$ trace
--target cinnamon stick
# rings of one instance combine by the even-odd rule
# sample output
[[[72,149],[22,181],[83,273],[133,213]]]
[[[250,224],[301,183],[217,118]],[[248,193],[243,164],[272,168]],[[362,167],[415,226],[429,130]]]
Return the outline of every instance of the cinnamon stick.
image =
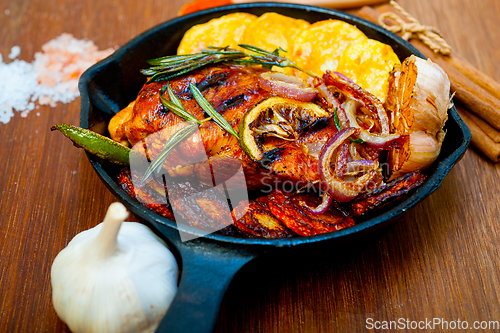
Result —
[[[454,67],[458,70],[468,78],[486,91],[494,97],[500,100],[500,83],[496,82],[494,79],[487,75],[477,69],[472,65],[455,52],[454,52],[449,56],[444,56],[440,54],[435,54],[445,61]],[[385,12],[390,12],[394,13],[406,21],[407,21],[395,8],[389,5],[382,5],[375,8],[381,14]],[[428,48],[424,43],[420,42],[423,47]],[[378,17],[377,22],[378,24]]]
[[[495,163],[500,161],[500,143],[495,143],[472,119],[473,115],[465,110],[461,108],[457,108],[458,111],[463,120],[464,120],[471,131],[472,135],[472,139],[471,140],[472,144],[491,160]]]
[[[459,70],[472,81],[481,87],[493,96],[498,99],[500,99],[500,84],[492,78],[474,67],[460,56],[455,53],[449,57],[445,57],[446,61]]]
[[[493,127],[500,130],[500,100],[493,96],[484,89],[472,81],[459,70],[449,63],[449,59],[454,57],[445,56],[435,53],[431,50],[422,42],[418,40],[412,40],[409,42],[413,45],[427,57],[439,65],[449,76],[452,90],[455,91],[455,99],[461,103],[478,116],[482,118]],[[366,6],[360,9],[357,14],[359,16],[378,24],[378,18],[382,12],[390,11],[395,12],[394,8],[388,5],[384,5],[375,10],[374,8]],[[453,62],[460,67],[463,63],[454,59]]]
[[[468,113],[468,115],[475,124],[480,127],[485,134],[489,136],[492,141],[496,143],[500,143],[500,131],[499,131],[492,127],[482,119],[478,117],[472,113]]]

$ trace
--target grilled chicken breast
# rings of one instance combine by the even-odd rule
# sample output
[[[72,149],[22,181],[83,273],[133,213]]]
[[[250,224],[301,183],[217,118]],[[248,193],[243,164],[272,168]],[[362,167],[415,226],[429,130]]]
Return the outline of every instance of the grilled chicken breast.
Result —
[[[225,235],[267,238],[281,238],[316,235],[341,229],[354,225],[354,218],[384,205],[405,194],[423,182],[426,176],[420,172],[410,174],[363,195],[344,205],[333,202],[323,213],[313,213],[310,208],[319,206],[322,200],[316,193],[295,193],[296,188],[310,186],[319,182],[319,157],[326,142],[330,140],[337,131],[332,109],[328,109],[327,102],[317,97],[314,103],[327,110],[330,115],[308,127],[292,140],[277,138],[266,139],[266,144],[273,148],[265,152],[265,158],[258,163],[253,161],[242,149],[237,139],[212,121],[206,121],[199,127],[199,131],[181,142],[169,155],[162,168],[171,175],[189,178],[196,174],[199,180],[192,182],[183,180],[167,188],[165,181],[162,188],[169,198],[176,195],[181,199],[159,205],[158,192],[149,187],[135,188],[130,171],[126,169],[119,174],[118,181],[124,190],[132,196],[141,199],[147,207],[169,218],[174,218],[174,212],[186,220],[189,226],[204,230],[219,226]],[[204,68],[170,81],[170,85],[186,110],[200,120],[208,118],[192,95],[188,85],[195,84],[209,103],[237,130],[246,112],[263,100],[273,96],[259,85],[260,76],[266,69],[252,67],[224,65]],[[136,100],[116,115],[108,124],[111,138],[123,144],[148,148],[144,151],[150,161],[158,155],[174,132],[187,123],[163,106],[159,94],[167,82],[145,83]],[[227,188],[232,189],[244,184],[248,190],[266,189],[266,195],[251,201],[231,202],[234,225],[223,228],[231,218],[225,212]],[[235,164],[238,170],[242,166],[245,176],[245,184],[229,183],[223,191],[212,186],[212,174],[214,170],[230,172]],[[378,160],[380,150],[358,145],[356,154],[362,153],[365,159]],[[168,93],[163,96],[168,99]]]
[[[249,189],[261,189],[267,184],[289,180],[302,187],[318,180],[317,164],[319,152],[322,146],[336,131],[335,126],[327,122],[310,128],[294,142],[284,141],[268,157],[265,164],[255,163],[241,149],[237,139],[221,128],[213,121],[208,121],[199,127],[199,136],[194,135],[180,143],[178,147],[169,156],[163,167],[171,174],[187,176],[189,172],[196,172],[192,167],[188,170],[178,167],[191,164],[191,161],[203,160],[203,153],[213,162],[221,159],[226,163],[231,159],[237,160],[242,165],[246,180],[246,184]],[[223,65],[205,68],[169,81],[172,89],[182,102],[186,110],[200,120],[208,117],[190,93],[189,83],[195,84],[212,106],[237,130],[244,113],[259,102],[271,96],[269,92],[259,87],[259,76],[265,69],[253,67]],[[160,101],[159,92],[166,82],[146,83],[134,102],[115,116],[109,123],[109,129],[112,139],[122,143],[136,144],[154,133],[161,133],[155,135],[152,144],[148,144],[150,157],[154,157],[162,150],[167,139],[185,122],[179,117],[165,108]],[[200,137],[205,150],[199,149]],[[163,95],[168,99],[168,94]]]

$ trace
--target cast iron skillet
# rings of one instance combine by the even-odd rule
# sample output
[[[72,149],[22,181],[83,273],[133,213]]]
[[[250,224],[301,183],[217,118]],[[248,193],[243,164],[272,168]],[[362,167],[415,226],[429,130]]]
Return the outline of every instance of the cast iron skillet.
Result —
[[[243,239],[211,234],[185,243],[180,241],[179,233],[175,223],[149,210],[129,196],[116,184],[117,167],[88,154],[88,157],[95,170],[106,185],[116,196],[138,219],[152,227],[160,236],[166,240],[175,254],[182,271],[178,292],[168,312],[158,328],[158,332],[212,332],[223,295],[235,273],[246,263],[260,255],[273,251],[279,255],[294,248],[307,251],[314,247],[326,245],[330,247],[347,242],[351,243],[367,237],[372,237],[379,231],[387,227],[405,212],[438,188],[447,174],[464,153],[471,137],[470,132],[453,107],[446,125],[447,134],[439,158],[428,171],[429,176],[424,184],[402,200],[365,218],[354,226],[346,229],[318,236],[271,240],[257,239]],[[369,37],[391,45],[401,60],[413,54],[423,57],[411,44],[367,21],[333,10],[302,5],[275,3],[255,3],[221,7],[195,13],[168,21],[145,32],[124,45],[111,56],[95,65],[83,74],[79,83],[81,98],[81,127],[90,128],[102,134],[108,134],[106,128],[110,118],[134,99],[146,80],[139,70],[148,67],[146,60],[175,53],[178,45],[185,31],[192,26],[232,12],[247,12],[259,15],[271,11],[312,22],[328,19],[339,19],[355,25]],[[185,231],[196,233],[189,229]]]

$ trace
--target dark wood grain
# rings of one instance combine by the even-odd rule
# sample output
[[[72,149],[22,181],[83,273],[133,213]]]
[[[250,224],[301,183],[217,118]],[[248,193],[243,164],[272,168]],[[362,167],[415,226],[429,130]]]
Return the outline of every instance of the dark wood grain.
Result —
[[[215,332],[364,332],[366,317],[382,320],[441,318],[448,320],[500,320],[500,251],[499,204],[500,164],[491,164],[472,147],[434,194],[409,212],[387,233],[364,244],[318,253],[312,258],[297,254],[284,258],[263,258],[241,271],[231,285],[224,299]],[[58,133],[48,131],[55,122],[77,124],[79,119],[79,99],[69,104],[58,104],[55,108],[41,107],[25,119],[16,114],[9,124],[0,124],[0,183],[2,194],[0,198],[0,332],[68,332],[67,326],[57,318],[51,303],[50,268],[54,258],[76,234],[99,223],[107,207],[114,199],[97,177],[82,151],[75,148]],[[44,43],[64,32],[95,41],[100,48],[121,45],[144,30],[173,17],[186,0],[169,1],[149,0],[138,1],[38,0],[12,1],[0,0],[0,51],[5,59],[13,45],[21,46],[21,58],[30,62]],[[500,24],[500,0],[399,0],[400,4],[425,24],[437,26],[452,46],[468,61],[500,82]]]

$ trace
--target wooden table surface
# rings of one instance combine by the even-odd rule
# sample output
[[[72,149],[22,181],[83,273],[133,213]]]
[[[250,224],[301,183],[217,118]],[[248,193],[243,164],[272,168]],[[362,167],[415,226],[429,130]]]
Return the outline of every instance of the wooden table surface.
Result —
[[[407,214],[388,232],[358,248],[319,254],[314,257],[282,258],[279,262],[262,260],[239,273],[226,293],[214,332],[359,332],[365,330],[366,320],[407,320],[422,321],[438,318],[448,321],[500,321],[500,250],[500,213],[499,204],[500,164],[491,164],[472,147],[446,178],[439,189]],[[0,198],[0,332],[68,332],[68,328],[56,315],[51,302],[50,270],[53,259],[77,233],[94,226],[101,221],[108,205],[115,200],[95,174],[82,150],[76,149],[58,133],[48,131],[52,125],[58,123],[78,124],[80,103],[79,99],[69,104],[59,104],[53,108],[45,106],[23,118],[18,114],[7,124],[0,124],[0,182],[2,194]],[[22,59],[30,61],[43,44],[65,32],[94,41],[102,49],[121,45],[145,30],[173,17],[187,0],[112,0],[100,1],[78,0],[34,0],[14,1],[0,0],[0,51],[6,60],[12,46],[20,45]],[[400,4],[424,23],[438,27],[446,39],[463,57],[500,82],[500,23],[500,0],[399,0]]]

